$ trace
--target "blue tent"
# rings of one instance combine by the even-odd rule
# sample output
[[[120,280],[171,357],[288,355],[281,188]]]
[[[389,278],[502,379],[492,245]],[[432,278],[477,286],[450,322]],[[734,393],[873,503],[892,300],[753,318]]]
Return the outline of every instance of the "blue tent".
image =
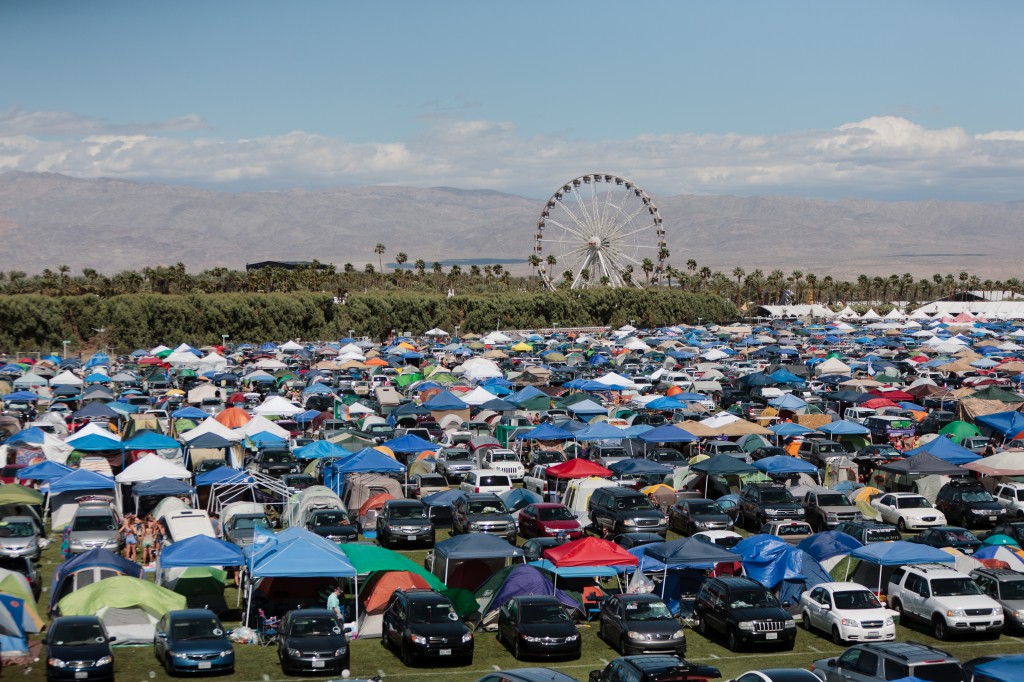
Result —
[[[144,575],[143,567],[138,564],[102,548],[95,548],[77,555],[57,567],[53,575],[49,607],[51,611],[65,594],[64,585],[67,578],[82,570],[98,567],[110,570],[118,574],[142,579]]]
[[[326,440],[318,440],[295,449],[292,454],[297,458],[306,460],[311,459],[336,458],[348,457],[351,453],[341,446]]]
[[[973,680],[980,680],[982,675],[986,682],[1014,682],[1019,679],[1024,668],[1024,654],[1003,654],[993,659],[974,665],[968,661],[968,665],[975,676]]]
[[[832,578],[820,563],[803,551],[788,544],[776,537],[764,535],[756,535],[746,538],[732,549],[743,557],[744,572],[749,577],[769,588],[779,588],[780,601],[795,604],[803,591],[824,582],[831,582]]]
[[[1,396],[0,397],[5,402],[35,402],[39,400],[39,396],[32,392],[23,390],[21,391],[17,391]]]
[[[546,393],[533,386],[527,386],[522,389],[506,397],[506,399],[510,402],[518,405],[535,398],[542,397],[547,399],[551,399]]]
[[[804,473],[815,474],[819,471],[816,466],[799,458],[786,455],[769,456],[753,463],[753,466],[759,470],[768,474],[787,474]]]
[[[606,415],[608,410],[604,407],[592,400],[587,399],[568,407],[569,411],[578,416],[585,416]]]
[[[980,460],[981,456],[955,443],[950,438],[938,437],[918,447],[904,453],[905,458],[926,452],[950,464],[959,465]]]
[[[132,487],[133,495],[140,496],[149,496],[190,495],[195,492],[194,487],[184,481],[163,477],[158,479],[137,484]]]
[[[512,488],[512,489],[502,493],[499,496],[504,503],[508,511],[512,513],[521,509],[530,504],[544,502],[543,496],[536,492],[525,488]]]
[[[428,506],[451,506],[457,498],[461,497],[465,493],[460,489],[454,488],[436,492],[421,498],[421,501]]]
[[[49,460],[45,460],[20,469],[17,474],[18,478],[23,479],[48,481],[61,478],[71,473],[73,469],[62,464]]]
[[[697,437],[685,430],[673,424],[666,424],[649,430],[639,436],[638,439],[646,443],[684,443],[698,441]]]
[[[86,490],[103,490],[116,488],[114,478],[85,469],[76,469],[62,478],[51,481],[50,488],[51,495],[63,492]]]
[[[405,466],[380,451],[370,448],[364,448],[343,459],[333,461],[328,466],[324,467],[324,484],[340,496],[343,492],[345,475],[351,473],[374,473],[405,472]]]
[[[172,544],[163,550],[159,557],[159,569],[174,567],[211,566],[240,566],[246,564],[241,549],[237,546],[219,539],[201,535],[197,535]]]
[[[823,531],[802,540],[796,547],[805,552],[820,562],[836,556],[847,555],[864,545],[848,534],[837,531]]]
[[[599,421],[586,427],[575,434],[576,440],[583,441],[608,440],[621,440],[627,436],[622,429],[611,425],[603,421]]]
[[[720,454],[691,465],[690,469],[695,472],[707,475],[718,475],[716,476],[756,473],[758,470],[749,464],[738,458],[727,454]]]
[[[544,423],[528,431],[517,433],[513,438],[517,440],[533,440],[542,441],[569,440],[573,439],[574,435],[566,430],[548,423]]]
[[[890,566],[908,564],[935,563],[953,563],[955,558],[943,550],[926,545],[904,541],[895,541],[882,543],[871,543],[855,550],[850,553],[851,557],[882,566]]]
[[[139,433],[128,440],[123,442],[123,449],[129,451],[140,450],[179,449],[181,446],[179,442],[174,439],[152,431],[148,430]]]
[[[517,565],[509,568],[498,589],[494,591],[484,606],[480,610],[484,620],[494,619],[494,615],[510,598],[523,595],[553,595],[567,608],[582,613],[583,609],[580,603],[563,590],[556,588],[552,580],[543,572],[536,567],[528,565]],[[479,597],[485,596],[478,592]]]
[[[407,434],[382,443],[383,446],[388,448],[396,453],[419,453],[428,450],[437,450],[441,447],[414,434]]]
[[[469,409],[469,405],[449,391],[444,390],[434,396],[429,400],[423,403],[423,407],[431,411],[448,411]]]
[[[10,446],[37,446],[43,444],[45,435],[41,428],[35,427],[31,427],[18,432],[10,437],[5,443]]]
[[[807,402],[792,394],[788,393],[784,393],[784,394],[769,401],[769,405],[779,409],[788,410],[796,410],[801,409],[807,406]]]
[[[187,406],[174,411],[169,416],[176,419],[204,420],[210,416],[209,414],[195,407]]]
[[[303,528],[292,528],[277,534],[272,541],[261,545],[251,552],[250,573],[255,579],[274,577],[343,577],[352,578],[356,576],[356,571],[345,555],[335,544]]]
[[[674,397],[661,396],[645,404],[646,409],[668,411],[685,409],[689,406],[684,402],[678,400]]]
[[[206,471],[197,476],[195,482],[196,487],[203,486],[227,483],[243,485],[252,483],[254,480],[247,472],[227,466],[222,466],[212,470]]]
[[[652,476],[665,476],[673,473],[673,468],[668,466],[644,459],[624,459],[609,464],[607,468],[619,475]]]
[[[864,435],[870,433],[866,427],[860,424],[851,421],[842,420],[824,424],[817,429],[822,432],[833,436],[850,435]]]
[[[778,436],[786,437],[803,435],[811,433],[815,430],[793,422],[783,422],[767,427]]]
[[[1006,437],[1012,437],[1024,430],[1024,413],[1013,411],[1009,411],[977,416],[974,422],[979,425],[1001,434]]]

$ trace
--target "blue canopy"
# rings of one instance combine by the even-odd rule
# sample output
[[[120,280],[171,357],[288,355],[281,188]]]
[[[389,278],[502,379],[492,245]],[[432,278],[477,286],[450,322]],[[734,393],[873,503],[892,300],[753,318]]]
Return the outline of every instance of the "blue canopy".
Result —
[[[871,543],[851,552],[850,556],[873,564],[886,565],[920,564],[925,563],[952,563],[956,560],[952,555],[940,549],[927,545],[902,541]]]
[[[4,402],[34,402],[39,400],[39,396],[32,392],[22,390],[24,391],[17,391],[1,396],[0,397]]]
[[[583,416],[590,416],[607,414],[607,409],[589,398],[578,403],[576,403],[568,407],[569,411],[576,415]]]
[[[282,577],[355,577],[357,572],[348,559],[335,544],[303,528],[291,528],[277,535],[275,540],[261,546],[252,554],[251,565],[251,575],[255,578]]]
[[[222,466],[212,470],[206,471],[200,474],[196,477],[195,484],[197,487],[222,483],[229,483],[243,485],[252,483],[254,480],[247,472],[227,466]]]
[[[51,481],[49,493],[54,494],[63,492],[85,490],[103,490],[116,488],[114,478],[85,469],[76,469],[62,478]]]
[[[735,475],[752,473],[756,473],[758,470],[740,459],[727,454],[720,454],[691,465],[690,470],[696,472],[708,475]]]
[[[792,384],[801,385],[805,384],[804,379],[792,373],[785,369],[780,368],[767,376],[772,379],[777,383],[784,384]]]
[[[646,443],[684,443],[698,441],[697,437],[685,430],[673,424],[664,424],[664,425],[656,427],[638,436],[639,440]]]
[[[189,495],[195,492],[194,487],[184,481],[164,477],[155,480],[137,484],[132,487],[133,494],[140,496]]]
[[[777,435],[786,437],[804,435],[815,430],[793,422],[784,422],[773,425],[767,428]]]
[[[718,562],[738,562],[741,556],[716,544],[706,542],[692,537],[647,545],[646,555],[663,563],[669,568],[680,567],[711,567]]]
[[[973,672],[977,675],[982,675],[988,680],[995,682],[1014,682],[1019,679],[1024,668],[1024,654],[1004,654],[996,658],[973,666]]]
[[[201,535],[197,535],[174,543],[163,550],[159,557],[159,565],[161,569],[172,567],[213,566],[240,566],[246,564],[241,549],[237,546],[219,539]]]
[[[61,478],[71,473],[73,469],[62,464],[49,460],[44,460],[25,467],[17,471],[17,478],[22,479],[50,481]]]
[[[423,403],[423,406],[432,411],[445,411],[469,409],[469,405],[449,391],[444,390],[434,396],[429,400]]]
[[[176,419],[204,420],[210,416],[209,414],[195,407],[187,406],[174,411],[169,416]]]
[[[144,431],[128,440],[123,442],[123,449],[129,451],[140,450],[179,449],[181,446],[179,442],[174,439],[152,431]],[[76,449],[80,449],[76,444]]]
[[[864,545],[848,534],[837,531],[823,531],[802,540],[796,547],[804,551],[819,562],[836,556],[847,555]]]
[[[574,435],[566,430],[548,423],[544,423],[530,430],[518,433],[513,438],[519,440],[555,441],[556,440],[564,441],[573,439]]]
[[[440,561],[444,559],[452,560],[512,557],[520,557],[524,556],[521,549],[496,536],[485,534],[461,534],[436,543],[435,548],[435,561]]]
[[[980,460],[981,456],[955,443],[949,438],[940,436],[918,447],[904,453],[905,458],[926,452],[950,464],[959,465]]]
[[[851,421],[841,420],[825,424],[819,427],[818,430],[825,433],[833,436],[850,435],[865,435],[871,432],[863,425]]]
[[[302,459],[342,458],[348,457],[351,453],[341,446],[326,440],[318,440],[295,449],[292,454],[297,458]]]
[[[819,471],[816,466],[799,458],[786,455],[769,456],[753,463],[753,466],[759,470],[768,474],[783,474],[806,473],[815,474]]]
[[[390,449],[396,453],[418,453],[427,450],[437,450],[441,447],[414,434],[407,434],[382,443],[382,445]]]
[[[37,446],[43,444],[45,436],[44,432],[39,427],[31,427],[18,432],[10,437],[5,443],[10,446]]]
[[[256,433],[248,435],[246,439],[253,447],[258,448],[280,447],[287,448],[288,444],[287,440],[276,434],[266,431],[261,431]]]
[[[1016,435],[1024,430],[1024,413],[1013,411],[1009,411],[977,416],[974,422],[979,425],[1001,434],[1007,437],[1011,437]]]
[[[770,405],[779,409],[790,410],[795,410],[803,408],[807,406],[807,402],[796,396],[789,393],[785,393],[769,401],[769,405]]]
[[[606,440],[620,440],[628,436],[622,429],[611,425],[604,421],[600,421],[589,425],[575,434],[576,440],[583,441]]]
[[[550,400],[550,396],[533,386],[527,386],[522,389],[506,397],[509,402],[519,405],[534,398],[542,397]]]
[[[673,468],[666,465],[657,463],[646,459],[634,459],[630,458],[617,461],[609,464],[607,468],[619,475],[628,475],[645,476],[649,475],[660,476],[665,476],[673,473]]]
[[[405,471],[405,466],[391,457],[373,448],[364,448],[341,460],[336,460],[326,468],[338,475],[361,472],[376,472],[380,473]]]

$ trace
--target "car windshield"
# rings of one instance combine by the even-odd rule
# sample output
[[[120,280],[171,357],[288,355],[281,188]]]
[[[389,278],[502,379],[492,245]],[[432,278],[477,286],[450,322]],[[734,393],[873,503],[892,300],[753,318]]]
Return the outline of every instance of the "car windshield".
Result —
[[[671,613],[666,605],[658,600],[654,602],[626,602],[625,609],[626,620],[631,621],[664,620],[672,619]]]
[[[875,595],[868,590],[859,590],[855,591],[836,592],[833,596],[836,608],[843,610],[853,610],[881,608],[881,604]]]
[[[731,443],[724,444],[718,443],[720,444],[714,444],[714,448],[717,453],[722,454],[740,453],[745,454],[743,450],[738,445]]]
[[[691,514],[725,514],[724,510],[714,502],[696,502],[688,504]]]
[[[390,518],[395,519],[421,519],[426,518],[425,507],[414,505],[398,505],[390,508]]]
[[[718,537],[713,540],[713,544],[730,549],[736,546],[743,538],[740,536],[729,536],[725,537]]]
[[[835,443],[820,443],[818,447],[819,453],[827,454],[836,453],[845,453],[841,446]]]
[[[291,462],[293,458],[288,453],[265,453],[263,460],[265,463],[272,464],[288,462]]]
[[[34,528],[32,524],[27,522],[13,522],[15,523],[0,522],[0,538],[32,537],[34,534]]]
[[[562,608],[556,604],[526,604],[521,607],[521,621],[529,623],[551,623],[568,622],[569,618]]]
[[[50,633],[50,641],[57,645],[74,646],[106,642],[106,638],[99,623],[86,622],[84,623],[59,623]]]
[[[453,622],[458,620],[458,616],[448,603],[439,603],[421,604],[412,604],[411,614],[411,618],[414,622],[429,623],[438,623]]]
[[[498,500],[490,501],[478,501],[469,503],[467,512],[470,514],[503,514],[507,512],[503,504]]]
[[[574,514],[564,507],[560,506],[558,507],[542,507],[538,508],[537,518],[542,521],[566,521],[575,519]]]
[[[316,483],[315,479],[312,476],[304,475],[303,476],[293,477],[287,479],[288,486],[294,488],[299,489],[308,488]]]
[[[328,617],[302,617],[293,619],[289,633],[292,636],[327,636],[333,634],[340,635],[342,631],[339,623],[335,620]]]
[[[193,619],[180,620],[173,622],[172,629],[172,638],[179,641],[214,638],[222,636],[223,632],[218,621],[211,618],[197,618]]]
[[[914,496],[915,497],[906,497],[896,498],[896,507],[900,509],[927,509],[932,508],[932,505],[926,498]]]
[[[454,450],[445,453],[445,460],[453,462],[458,461],[470,461],[470,454],[468,451],[460,450]]]
[[[950,543],[971,543],[978,542],[977,538],[971,531],[964,529],[960,530],[952,531],[946,531],[941,533],[943,541]]]
[[[264,517],[239,517],[234,524],[234,528],[240,530],[247,530],[257,528],[257,527],[269,529],[270,527],[269,521]]]
[[[963,577],[961,578],[938,578],[931,581],[931,587],[934,596],[941,597],[975,595],[983,594],[980,589],[969,577]]]
[[[870,528],[865,531],[865,541],[869,543],[875,542],[892,541],[902,540],[902,536],[897,528]]]
[[[421,487],[426,486],[436,486],[447,487],[447,482],[443,477],[438,475],[422,475],[418,478],[418,482]]]
[[[562,461],[562,454],[556,451],[542,451],[535,456],[535,461],[540,464],[556,463]]]
[[[75,517],[72,527],[72,531],[95,531],[116,530],[116,526],[114,520],[111,516],[103,515],[85,515]]]
[[[338,511],[318,514],[314,515],[313,524],[316,527],[323,527],[344,525],[348,523],[348,516],[343,512]]]
[[[655,457],[658,462],[683,461],[686,459],[679,453],[675,452],[660,452],[655,454]]]
[[[519,460],[517,456],[514,452],[508,451],[504,452],[500,451],[493,452],[491,457],[492,461],[501,462],[514,462]]]
[[[734,608],[763,608],[778,607],[778,602],[774,596],[766,591],[744,590],[735,592],[731,595],[730,606]]]
[[[616,509],[647,509],[651,508],[651,504],[645,496],[641,495],[634,495],[619,498],[616,500],[615,505]]]
[[[769,488],[761,490],[761,501],[767,503],[789,503],[793,502],[792,494],[784,488]]]
[[[818,496],[817,500],[818,506],[849,506],[849,502],[845,496],[841,494],[824,494]]]
[[[927,664],[920,664],[916,665],[910,675],[927,682],[961,682],[964,678],[963,670],[959,664],[950,662],[951,663]]]
[[[969,491],[964,491],[962,494],[963,501],[968,503],[977,502],[992,502],[994,499],[989,492],[982,490],[973,490]]]

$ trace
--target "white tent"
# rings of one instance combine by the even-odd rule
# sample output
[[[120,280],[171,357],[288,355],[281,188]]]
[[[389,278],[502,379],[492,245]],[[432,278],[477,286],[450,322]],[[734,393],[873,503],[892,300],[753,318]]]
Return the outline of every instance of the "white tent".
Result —
[[[460,396],[460,399],[467,403],[467,404],[475,406],[480,405],[496,398],[496,396],[485,389],[481,387],[477,387],[472,391]]]
[[[851,373],[851,367],[847,365],[837,358],[829,358],[814,367],[815,376],[830,375],[844,375],[849,376]]]
[[[68,445],[73,444],[77,441],[90,435],[94,435],[109,439],[114,443],[113,447],[119,447],[115,445],[121,442],[121,437],[112,432],[103,425],[95,422],[90,422],[64,440]]]
[[[163,360],[174,368],[197,370],[200,365],[200,358],[190,351],[174,351]]]
[[[481,339],[480,341],[486,345],[499,345],[507,343],[512,340],[510,337],[498,331],[495,331],[490,333]]]
[[[263,432],[267,432],[285,440],[290,439],[290,432],[279,426],[262,415],[256,415],[244,425],[234,430],[236,433],[240,433],[244,436],[251,436]]]
[[[198,371],[205,373],[211,371],[217,372],[222,371],[227,368],[228,364],[227,359],[215,352],[211,352],[206,356],[198,360],[199,364]]]
[[[444,330],[436,327],[426,332],[425,331],[425,336],[434,338],[439,337],[447,337],[451,335]]]
[[[255,367],[265,370],[278,370],[287,368],[287,364],[275,359],[265,358],[255,363]]]
[[[83,381],[70,370],[66,370],[53,378],[49,382],[49,386],[74,386],[79,387],[83,385]]]
[[[243,438],[244,434],[238,433],[217,421],[216,419],[208,419],[179,437],[183,440],[187,443],[206,433],[213,433],[228,440],[237,442]]]
[[[279,349],[286,352],[293,352],[304,349],[302,345],[292,340],[290,340],[280,346]]]
[[[295,405],[281,396],[274,396],[269,398],[253,410],[255,415],[290,416],[303,412],[302,408]]]
[[[601,383],[608,386],[616,386],[633,389],[638,386],[630,379],[614,372],[609,372],[594,380],[598,383]]]
[[[156,480],[160,478],[169,478],[179,480],[188,480],[192,479],[192,474],[188,469],[174,464],[160,456],[148,455],[141,457],[135,462],[127,467],[114,478],[117,483],[128,485]]]

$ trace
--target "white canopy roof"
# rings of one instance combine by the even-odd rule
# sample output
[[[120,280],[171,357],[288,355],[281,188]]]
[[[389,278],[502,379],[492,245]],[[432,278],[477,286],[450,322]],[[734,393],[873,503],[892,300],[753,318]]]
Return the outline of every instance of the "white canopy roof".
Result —
[[[70,370],[66,370],[49,380],[49,386],[59,386],[63,385],[76,386],[83,386],[83,381]]]
[[[290,416],[303,412],[302,408],[295,405],[281,396],[274,396],[269,398],[263,403],[252,410],[257,415]]]
[[[496,396],[485,389],[479,386],[470,392],[460,396],[460,399],[470,405],[480,405],[496,398]]]
[[[237,433],[241,433],[245,436],[251,436],[263,432],[268,432],[285,440],[290,439],[290,433],[286,430],[265,417],[258,414],[242,426],[233,430]]]
[[[195,428],[188,431],[179,438],[187,443],[206,433],[213,433],[226,439],[232,441],[238,441],[242,439],[244,435],[236,432],[214,419],[207,419]]]
[[[116,443],[120,443],[122,439],[103,425],[95,422],[90,422],[64,440],[66,443],[71,444],[89,435],[96,435],[102,437],[107,438]]]
[[[158,455],[146,455],[127,467],[115,477],[115,482],[123,484],[129,484],[152,481],[162,478],[168,478],[180,480],[190,480],[192,475],[189,470],[173,463]]]

